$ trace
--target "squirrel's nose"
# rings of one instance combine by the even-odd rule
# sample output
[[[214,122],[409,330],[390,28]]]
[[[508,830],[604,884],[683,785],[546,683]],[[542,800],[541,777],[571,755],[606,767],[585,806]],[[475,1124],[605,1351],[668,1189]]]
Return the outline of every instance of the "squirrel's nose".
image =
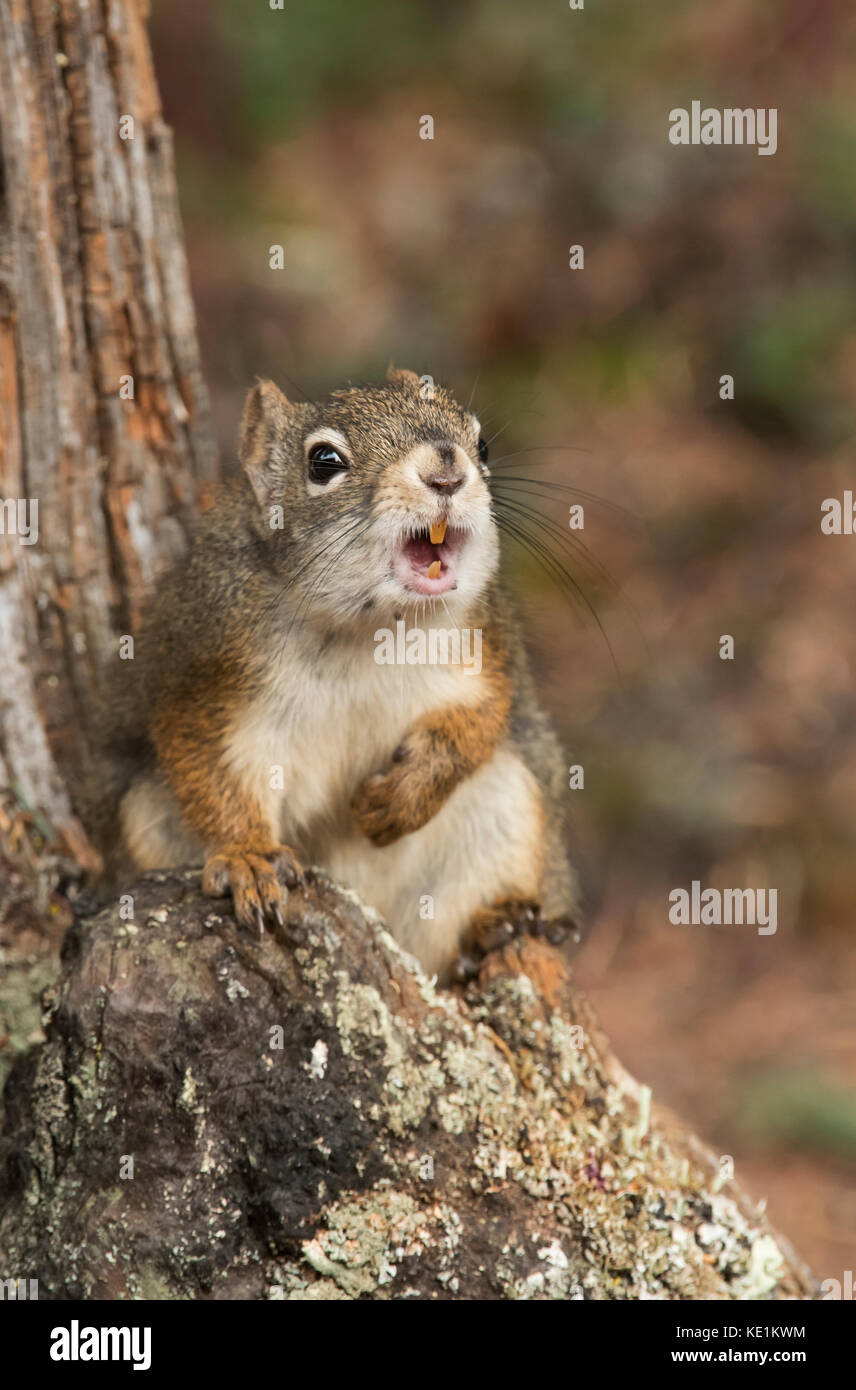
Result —
[[[437,460],[429,470],[424,478],[426,485],[442,496],[449,497],[459,490],[465,480],[464,475],[457,462],[453,444],[440,443],[436,446]]]
[[[463,476],[456,472],[438,472],[427,479],[427,485],[443,496],[450,496],[457,492],[464,482]]]

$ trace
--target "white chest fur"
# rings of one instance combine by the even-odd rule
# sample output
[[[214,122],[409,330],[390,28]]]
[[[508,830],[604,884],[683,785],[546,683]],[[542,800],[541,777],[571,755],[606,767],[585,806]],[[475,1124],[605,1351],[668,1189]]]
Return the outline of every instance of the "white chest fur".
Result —
[[[266,809],[286,840],[308,843],[344,821],[353,791],[366,774],[384,769],[408,728],[422,715],[453,703],[473,704],[479,699],[482,678],[458,664],[378,664],[375,641],[335,642],[314,651],[302,635],[299,654],[285,649],[275,673],[270,675],[262,692],[235,722],[228,739],[228,760],[241,782]]]

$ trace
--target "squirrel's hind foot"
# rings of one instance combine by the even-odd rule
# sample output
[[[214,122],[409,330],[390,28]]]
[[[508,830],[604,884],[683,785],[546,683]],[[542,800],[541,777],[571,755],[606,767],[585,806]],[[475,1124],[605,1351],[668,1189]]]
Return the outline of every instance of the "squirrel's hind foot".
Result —
[[[500,949],[515,939],[526,936],[543,937],[555,946],[562,944],[573,930],[571,918],[544,919],[539,903],[531,899],[505,898],[476,913],[471,921],[465,937],[462,950],[452,967],[452,980],[463,984],[477,975],[484,959],[489,953]]]

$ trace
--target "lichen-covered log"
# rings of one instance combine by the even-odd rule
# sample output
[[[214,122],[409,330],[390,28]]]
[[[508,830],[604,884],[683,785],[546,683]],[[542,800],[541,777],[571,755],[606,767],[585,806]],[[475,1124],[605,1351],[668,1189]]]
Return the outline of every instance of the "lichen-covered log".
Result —
[[[42,857],[35,870],[29,861],[17,862],[3,853],[4,810],[0,804],[0,1132],[3,1124],[2,1088],[9,1071],[17,1058],[42,1039],[40,997],[41,991],[57,979],[60,945],[73,916],[68,899],[56,890],[57,867]]]
[[[187,520],[215,482],[217,463],[199,360],[174,178],[171,133],[163,122],[145,27],[146,0],[0,0],[0,581],[0,785],[86,868],[97,862],[83,826],[97,725],[99,670],[117,656],[118,636],[133,631],[152,577],[182,548]]]
[[[559,955],[541,941],[516,944],[488,961],[465,997],[435,989],[356,898],[317,875],[291,896],[285,932],[252,942],[200,892],[197,874],[147,876],[133,891],[133,921],[119,904],[75,925],[66,942],[62,977],[45,995],[47,1041],[16,1063],[6,1087],[6,1126],[0,1145],[0,1267],[39,1281],[40,1297],[639,1299],[811,1297],[813,1279],[750,1203],[719,1175],[712,1157],[676,1124],[647,1106],[647,1096],[613,1059]]]

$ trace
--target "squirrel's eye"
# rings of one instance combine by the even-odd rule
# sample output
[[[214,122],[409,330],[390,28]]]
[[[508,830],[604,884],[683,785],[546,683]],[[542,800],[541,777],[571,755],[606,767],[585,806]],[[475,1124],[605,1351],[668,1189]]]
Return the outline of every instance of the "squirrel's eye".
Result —
[[[309,453],[308,468],[308,474],[310,481],[323,485],[330,481],[333,477],[347,469],[349,465],[342,457],[340,453],[330,444],[318,443],[312,447]]]
[[[488,459],[488,444],[481,436],[478,441],[477,450],[479,458],[482,464],[486,464]]]

